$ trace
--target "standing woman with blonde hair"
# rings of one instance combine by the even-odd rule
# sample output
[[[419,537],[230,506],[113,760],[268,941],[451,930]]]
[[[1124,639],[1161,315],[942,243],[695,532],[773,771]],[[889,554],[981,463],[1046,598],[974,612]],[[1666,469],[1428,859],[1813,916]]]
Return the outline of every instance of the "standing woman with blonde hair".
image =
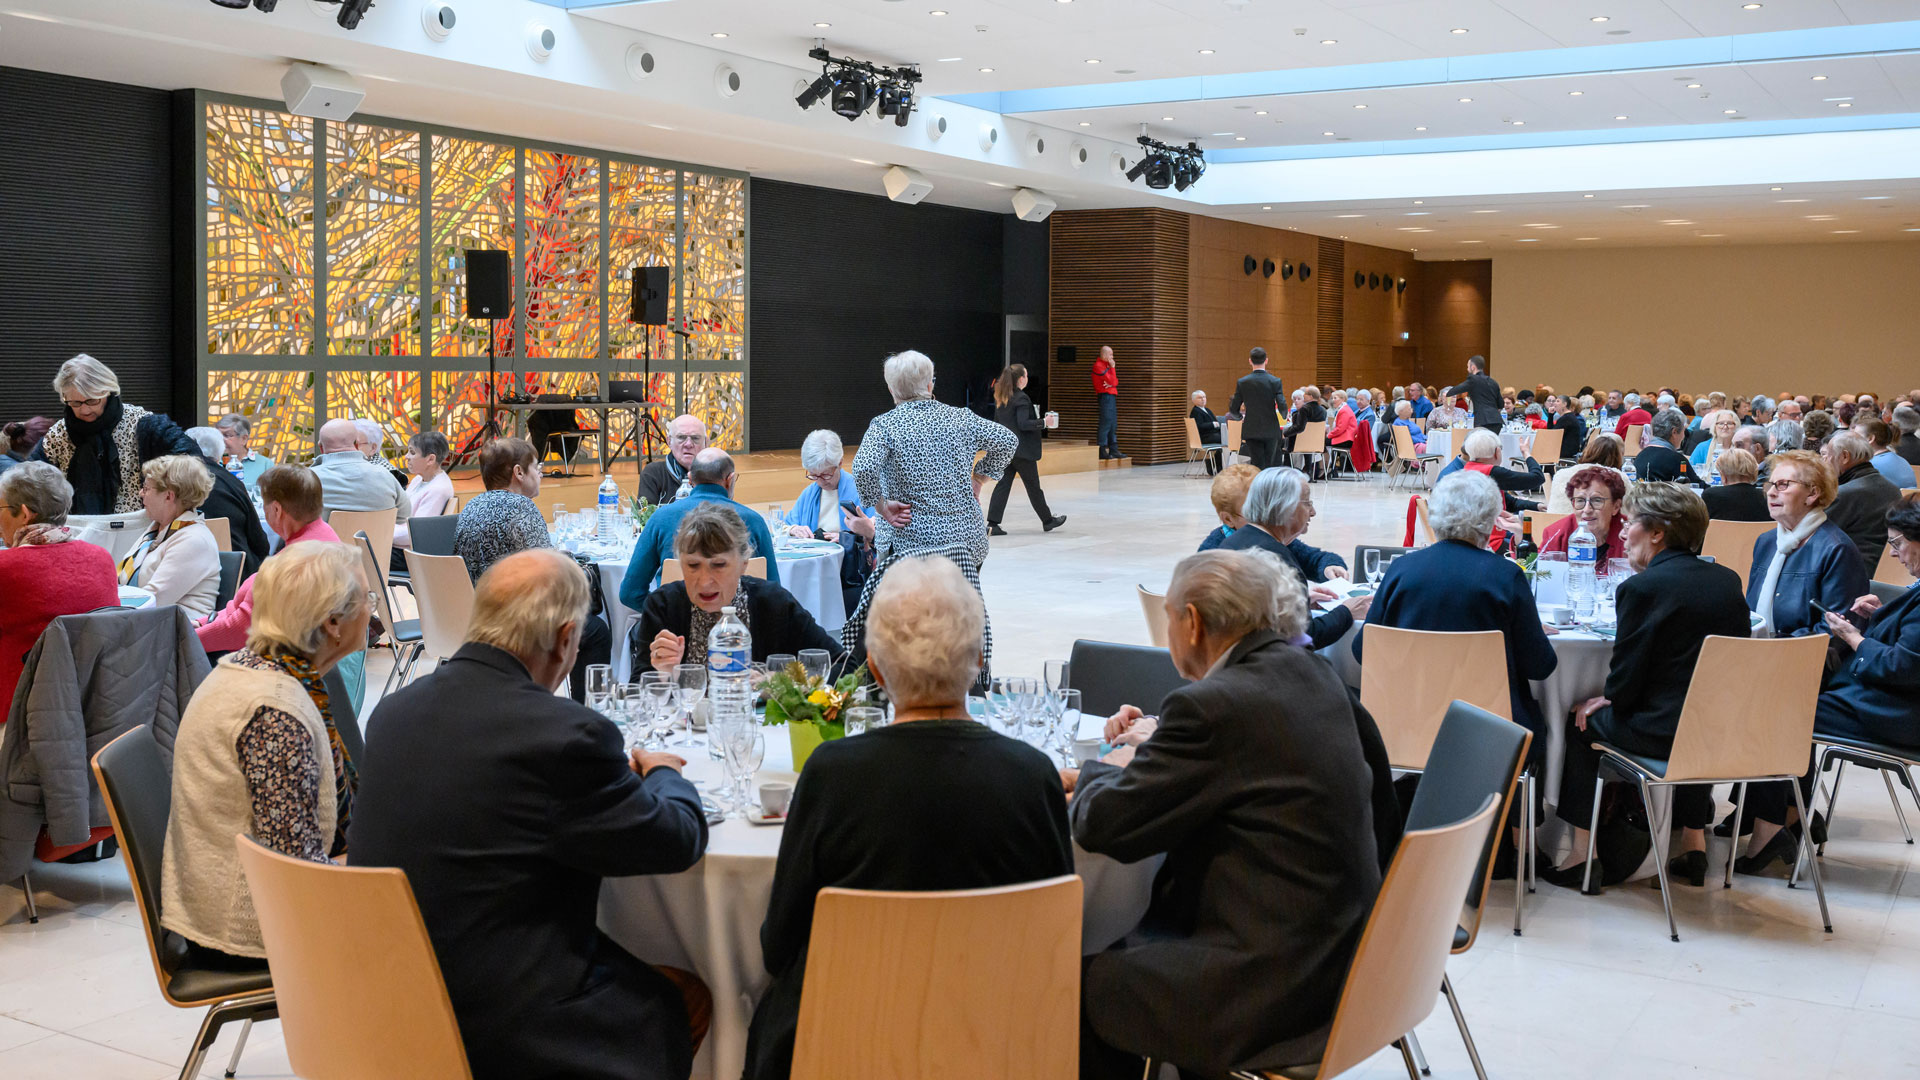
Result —
[[[198,454],[198,448],[170,418],[121,401],[117,376],[104,364],[83,352],[63,363],[52,383],[63,402],[66,414],[52,425],[30,454],[31,460],[44,460],[63,472],[74,491],[71,513],[86,515],[133,513],[141,509],[141,465],[168,454]]]
[[[990,535],[1007,535],[1000,525],[1014,477],[1018,475],[1023,482],[1033,508],[1043,525],[1043,531],[1049,532],[1065,523],[1066,517],[1053,515],[1041,490],[1037,464],[1042,455],[1041,434],[1045,424],[1025,391],[1028,380],[1028,370],[1021,364],[1010,364],[996,381],[994,392],[996,422],[1014,432],[1018,440],[1014,456],[994,489],[986,518]]]

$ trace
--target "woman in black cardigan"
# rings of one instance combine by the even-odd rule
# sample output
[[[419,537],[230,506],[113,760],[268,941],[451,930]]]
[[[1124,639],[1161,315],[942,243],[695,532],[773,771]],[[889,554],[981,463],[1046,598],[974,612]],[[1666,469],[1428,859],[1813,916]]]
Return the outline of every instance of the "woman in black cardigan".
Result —
[[[633,670],[648,668],[670,672],[678,663],[706,663],[706,639],[727,606],[732,608],[751,634],[753,660],[763,661],[772,654],[795,654],[804,649],[825,649],[837,659],[844,653],[839,641],[822,629],[800,602],[777,583],[743,576],[751,551],[751,537],[737,511],[716,502],[701,505],[680,520],[673,551],[683,570],[683,580],[666,584],[650,593],[642,609],[633,640]]]
[[[1010,364],[995,383],[996,422],[1014,432],[1018,439],[1018,445],[1012,460],[994,488],[987,515],[989,535],[1006,535],[1000,524],[1014,478],[1017,474],[1023,482],[1034,510],[1048,533],[1065,523],[1066,517],[1052,515],[1040,486],[1037,464],[1042,455],[1041,434],[1044,424],[1024,389],[1028,381],[1028,373],[1024,365]]]

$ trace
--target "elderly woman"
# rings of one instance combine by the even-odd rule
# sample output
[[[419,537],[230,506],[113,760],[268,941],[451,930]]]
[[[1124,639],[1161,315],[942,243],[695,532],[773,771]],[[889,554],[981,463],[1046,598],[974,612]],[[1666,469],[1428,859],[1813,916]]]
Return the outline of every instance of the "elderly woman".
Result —
[[[197,510],[213,488],[213,480],[199,456],[171,455],[150,460],[142,468],[141,499],[152,525],[119,565],[119,583],[140,588],[152,594],[157,605],[176,604],[197,621],[211,614],[217,601],[220,568],[218,544]]]
[[[1733,439],[1740,426],[1737,415],[1729,410],[1721,409],[1709,414],[1706,425],[1712,436],[1696,445],[1689,458],[1690,463],[1695,469],[1704,473],[1712,468],[1719,455],[1733,448]]]
[[[1499,435],[1491,429],[1477,428],[1468,432],[1462,442],[1462,454],[1441,470],[1438,480],[1462,471],[1478,472],[1489,477],[1502,492],[1504,508],[1512,512],[1528,509],[1541,509],[1537,502],[1517,497],[1514,492],[1536,492],[1545,485],[1545,476],[1542,466],[1530,456],[1526,460],[1526,469],[1516,469],[1498,464],[1502,451],[1502,443]]]
[[[1664,482],[1676,481],[1703,487],[1705,483],[1694,471],[1686,456],[1680,449],[1686,436],[1686,419],[1676,408],[1664,408],[1654,415],[1643,433],[1642,448],[1634,462],[1638,480]]]
[[[1837,482],[1831,467],[1818,454],[1800,449],[1775,454],[1769,459],[1770,477],[1765,487],[1770,516],[1777,528],[1760,536],[1755,545],[1747,592],[1749,607],[1761,616],[1774,636],[1801,635],[1816,631],[1823,625],[1810,606],[1815,601],[1831,611],[1845,610],[1855,598],[1869,591],[1868,574],[1857,548],[1844,530],[1827,519],[1826,511],[1836,496]]]
[[[978,497],[983,485],[1005,473],[1019,444],[1013,432],[968,410],[933,400],[934,364],[925,354],[909,350],[887,358],[883,373],[896,407],[872,420],[850,467],[863,505],[877,507],[880,519],[876,532],[877,565],[864,588],[861,600],[842,629],[840,638],[849,651],[859,651],[872,591],[894,561],[920,554],[939,554],[953,560],[976,587],[987,550],[987,532]],[[991,657],[990,622],[985,634],[988,661]]]
[[[250,576],[271,551],[271,543],[245,483],[220,465],[224,441],[219,431],[212,427],[187,428],[187,436],[199,446],[204,465],[214,484],[200,508],[203,519],[225,518],[227,522],[231,549],[243,553],[242,576]]]
[[[1395,418],[1390,426],[1408,430],[1416,454],[1426,453],[1426,434],[1419,421],[1415,419],[1412,405],[1406,401],[1399,401],[1394,406]]]
[[[1720,484],[1706,488],[1702,493],[1711,520],[1758,522],[1771,520],[1766,495],[1757,481],[1759,465],[1754,456],[1746,450],[1736,447],[1721,454],[1716,460],[1720,474]]]
[[[1581,452],[1576,465],[1559,469],[1554,475],[1545,509],[1550,513],[1570,514],[1573,510],[1568,493],[1568,486],[1581,467],[1590,465],[1619,470],[1625,460],[1623,440],[1609,432],[1600,431],[1595,433]]]
[[[1539,540],[1539,551],[1565,553],[1572,533],[1582,523],[1599,542],[1596,555],[1602,568],[1608,559],[1626,557],[1622,534],[1624,520],[1619,513],[1627,492],[1626,481],[1620,471],[1599,466],[1587,465],[1568,469],[1574,474],[1567,486],[1567,496],[1572,509],[1570,515],[1549,525]]]
[[[1805,414],[1801,421],[1803,441],[1801,447],[1817,451],[1823,448],[1827,440],[1838,430],[1842,429],[1845,425],[1837,424],[1834,415],[1824,410],[1815,410]]]
[[[238,465],[240,478],[249,490],[257,490],[260,476],[275,463],[270,457],[253,451],[250,446],[251,420],[240,413],[231,413],[222,417],[215,426],[223,436],[225,456],[223,461],[230,469]],[[220,461],[222,457],[216,456],[215,460]]]
[[[1737,573],[1697,557],[1709,522],[1702,498],[1677,483],[1643,482],[1625,496],[1625,555],[1635,573],[1618,587],[1618,630],[1604,691],[1577,708],[1567,747],[1557,813],[1575,831],[1575,840],[1564,864],[1542,874],[1553,883],[1571,887],[1580,883],[1592,819],[1600,754],[1592,745],[1600,741],[1629,752],[1665,760],[1671,756],[1673,738],[1701,648],[1709,635],[1747,638],[1751,628]],[[1679,852],[1668,864],[1670,876],[1703,887],[1707,867],[1705,828],[1712,823],[1713,801],[1709,784],[1675,788],[1674,816],[1682,831]],[[1604,866],[1595,872],[1594,892],[1606,875]],[[1632,867],[1612,867],[1620,875]]]
[[[318,862],[343,852],[353,778],[337,740],[323,678],[343,657],[364,648],[373,599],[360,570],[362,556],[349,545],[301,541],[273,556],[256,577],[255,606],[246,649],[225,656],[195,692],[181,720],[174,750],[172,797],[160,884],[163,926],[187,939],[189,951],[209,966],[231,965],[236,959],[266,956],[234,845],[237,832],[287,856]]]
[[[997,483],[990,500],[987,519],[989,535],[1007,535],[1000,525],[1015,475],[1022,480],[1031,504],[1045,531],[1049,532],[1065,523],[1066,517],[1052,515],[1040,485],[1038,466],[1042,453],[1043,419],[1025,392],[1029,376],[1024,365],[1010,364],[1003,371],[994,386],[995,421],[1016,435],[1017,448],[1010,464]]]
[[[825,428],[808,433],[801,447],[801,465],[810,483],[795,497],[788,520],[788,535],[834,541],[842,545],[841,586],[845,608],[851,611],[874,564],[875,524],[871,507],[861,507],[858,489],[849,472],[840,467],[845,452],[838,434]]]
[[[111,557],[104,548],[77,539],[65,523],[72,496],[71,486],[55,467],[40,461],[17,464],[0,475],[0,538],[7,547],[0,554],[0,624],[0,725],[6,722],[6,703],[11,703],[25,657],[53,618],[118,604],[117,574]]]
[[[1765,425],[1766,432],[1772,452],[1777,453],[1789,450],[1802,449],[1805,445],[1804,425],[1799,421],[1788,419],[1777,419]]]
[[[170,418],[121,402],[118,379],[106,365],[84,353],[64,362],[52,382],[65,407],[64,418],[54,423],[31,453],[33,460],[44,460],[62,471],[74,490],[72,513],[89,515],[134,513],[140,509],[141,465],[164,455],[197,453],[195,445]]]
[[[1429,522],[1440,542],[1392,560],[1368,619],[1369,624],[1430,631],[1503,631],[1513,719],[1535,731],[1535,754],[1543,752],[1545,727],[1528,682],[1546,679],[1557,667],[1557,657],[1547,637],[1531,591],[1518,565],[1486,549],[1501,509],[1501,493],[1489,477],[1464,471],[1437,482],[1429,501]],[[1365,627],[1353,640],[1354,656],[1361,660]]]
[[[1252,480],[1241,513],[1247,526],[1237,530],[1220,545],[1221,550],[1263,550],[1271,552],[1308,582],[1323,582],[1330,577],[1347,578],[1346,564],[1337,556],[1299,541],[1316,513],[1306,473],[1287,467],[1274,467],[1263,471]],[[1369,594],[1346,598],[1328,612],[1313,616],[1308,625],[1308,636],[1314,649],[1328,647],[1346,633],[1367,611],[1372,599]],[[1337,595],[1329,589],[1309,587],[1309,596],[1316,601],[1330,601]]]
[[[1213,479],[1210,486],[1210,502],[1221,524],[1206,536],[1196,550],[1203,551],[1215,549],[1237,531],[1245,527],[1246,522],[1241,513],[1251,482],[1262,470],[1248,463],[1240,463],[1223,468]]]
[[[869,668],[894,705],[893,723],[816,749],[800,775],[783,835],[760,940],[771,984],[756,1007],[747,1036],[747,1080],[777,1080],[789,1076],[816,897],[826,887],[897,891],[935,891],[1003,886],[1070,875],[1075,872],[1061,777],[1045,755],[970,719],[965,698],[979,671],[986,615],[976,591],[951,560],[924,556],[898,561],[872,595],[867,626]]]
[[[674,538],[674,555],[681,565],[684,580],[665,584],[647,595],[635,633],[634,671],[648,666],[667,673],[680,663],[705,664],[707,637],[729,606],[751,634],[754,660],[763,661],[772,654],[795,654],[804,649],[823,649],[838,657],[844,650],[785,588],[764,579],[743,576],[752,543],[748,528],[734,508],[720,502],[708,500],[683,516]],[[637,654],[637,645],[644,642],[648,651],[645,658]]]

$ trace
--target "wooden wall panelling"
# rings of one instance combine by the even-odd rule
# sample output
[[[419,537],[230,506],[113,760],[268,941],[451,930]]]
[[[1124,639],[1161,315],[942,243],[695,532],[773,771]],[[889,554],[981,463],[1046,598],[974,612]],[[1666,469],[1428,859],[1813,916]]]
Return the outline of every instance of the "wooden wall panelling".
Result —
[[[1346,268],[1344,242],[1324,237],[1317,237],[1318,261],[1313,279],[1316,283],[1315,384],[1342,386],[1344,359],[1344,292],[1350,285]]]
[[[1222,219],[1194,216],[1190,228],[1188,288],[1189,306],[1188,392],[1204,389],[1214,412],[1225,412],[1236,380],[1250,370],[1247,361],[1250,349],[1257,345],[1269,351],[1269,370],[1291,388],[1311,379],[1315,368],[1314,339],[1315,289],[1313,279],[1303,282],[1296,276],[1299,265],[1318,261],[1315,236]],[[1244,271],[1244,259],[1251,254],[1260,265],[1270,258],[1277,267],[1271,279],[1258,264],[1251,275]],[[1291,263],[1296,274],[1285,278],[1278,267]]]
[[[1506,378],[1491,350],[1492,261],[1484,259],[1422,263],[1424,285],[1419,300],[1421,326],[1415,335],[1420,348],[1419,378],[1425,383],[1445,386],[1465,377],[1467,358],[1476,354],[1488,357],[1490,373],[1497,379]]]
[[[1088,372],[1102,345],[1113,346],[1119,376],[1118,445],[1140,465],[1184,460],[1189,330],[1189,215],[1155,207],[1057,212],[1050,220],[1050,400],[1061,416],[1060,435],[1090,441],[1096,437],[1098,413]],[[1064,365],[1057,359],[1060,346],[1074,346],[1076,361]]]
[[[1379,388],[1388,393],[1414,376],[1415,366],[1395,359],[1412,357],[1413,340],[1420,323],[1420,299],[1426,290],[1424,265],[1408,252],[1349,242],[1345,246],[1343,346],[1343,386]],[[1355,271],[1369,274],[1369,285],[1357,288],[1352,284]],[[1409,283],[1405,292],[1399,290],[1396,283],[1403,278]],[[1371,287],[1372,274],[1382,279],[1378,288]]]

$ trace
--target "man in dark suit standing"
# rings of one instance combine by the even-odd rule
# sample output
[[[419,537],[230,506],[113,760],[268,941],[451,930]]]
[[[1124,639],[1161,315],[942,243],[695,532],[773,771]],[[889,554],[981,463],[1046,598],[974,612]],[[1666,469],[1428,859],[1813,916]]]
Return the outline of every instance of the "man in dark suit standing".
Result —
[[[475,1080],[568,1076],[616,1080],[685,1079],[710,1015],[711,997],[695,975],[643,964],[596,929],[597,902],[603,877],[681,872],[702,858],[709,834],[697,791],[678,774],[685,760],[669,753],[623,752],[621,733],[599,713],[554,694],[572,669],[589,603],[588,581],[565,554],[536,548],[499,559],[477,583],[466,644],[437,670],[381,701],[368,726],[367,757],[382,764],[364,772],[348,834],[354,865],[398,867],[406,871],[435,950]]]
[[[1167,695],[1157,722],[1128,705],[1108,723],[1107,738],[1121,747],[1064,778],[1073,789],[1069,811],[1075,839],[1087,850],[1131,862],[1165,852],[1149,910],[1134,933],[1085,962],[1081,1078],[1139,1078],[1147,1054],[1206,1077],[1317,1061],[1345,974],[1381,880],[1373,818],[1373,783],[1361,727],[1346,688],[1327,662],[1292,643],[1307,627],[1307,594],[1296,572],[1258,553],[1211,551],[1189,556],[1176,568],[1167,599],[1170,650],[1180,674],[1196,681]]]
[[[1467,362],[1469,373],[1468,377],[1453,388],[1456,394],[1465,394],[1470,401],[1476,426],[1498,430],[1502,421],[1502,395],[1500,386],[1486,374],[1486,362],[1484,356],[1474,355]]]
[[[1265,348],[1255,347],[1250,351],[1249,360],[1252,370],[1237,381],[1235,391],[1229,403],[1229,412],[1241,416],[1243,420],[1241,447],[1257,468],[1269,468],[1277,459],[1281,430],[1279,415],[1280,402],[1286,398],[1282,380],[1268,373],[1266,366],[1268,358]]]

